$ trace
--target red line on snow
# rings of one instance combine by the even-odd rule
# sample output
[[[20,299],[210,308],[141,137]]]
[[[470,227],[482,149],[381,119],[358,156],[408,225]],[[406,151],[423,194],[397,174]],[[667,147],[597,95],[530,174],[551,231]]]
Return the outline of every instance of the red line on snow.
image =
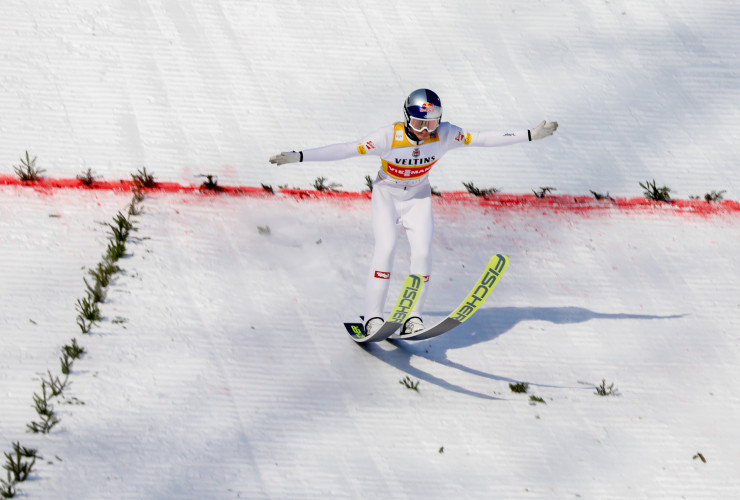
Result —
[[[136,184],[130,180],[108,181],[95,181],[88,185],[77,179],[52,179],[42,178],[37,181],[22,181],[15,177],[0,174],[0,185],[22,186],[40,191],[47,191],[55,189],[107,190],[114,191],[131,191]],[[208,190],[200,186],[183,186],[177,183],[157,182],[155,187],[144,189],[148,192],[154,192],[185,193],[192,192],[238,194],[255,194],[266,193],[262,188],[246,187],[220,187],[216,190]]]
[[[733,201],[707,202],[703,200],[673,200],[669,203],[652,201],[645,198],[611,198],[599,200],[588,196],[548,195],[544,198],[539,198],[533,194],[493,194],[483,197],[478,197],[466,192],[444,192],[434,200],[440,204],[464,205],[527,211],[586,213],[613,210],[708,215],[717,214],[740,213],[740,202]],[[102,190],[129,192],[134,186],[134,182],[126,180],[112,181],[95,181],[89,186],[76,179],[49,179],[43,178],[37,181],[22,181],[12,176],[0,175],[0,185],[23,187],[45,192],[61,189]],[[200,185],[184,185],[168,182],[157,182],[154,187],[143,189],[148,193],[192,193],[212,196],[221,194],[237,196],[247,196],[268,197],[273,195],[261,187],[241,186],[219,186],[215,189],[208,189]],[[330,199],[343,200],[370,200],[370,192],[339,192],[296,189],[279,189],[275,193],[303,200]]]
[[[549,195],[542,199],[532,194],[511,195],[507,194],[495,194],[485,197],[474,197],[466,192],[443,193],[443,200],[463,201],[467,204],[476,204],[480,206],[493,208],[503,207],[525,211],[539,211],[553,213],[584,213],[617,210],[625,212],[630,211],[705,215],[735,213],[740,213],[740,203],[735,201],[708,202],[704,200],[673,200],[669,202],[659,202],[642,198],[611,198],[599,200],[589,196]]]

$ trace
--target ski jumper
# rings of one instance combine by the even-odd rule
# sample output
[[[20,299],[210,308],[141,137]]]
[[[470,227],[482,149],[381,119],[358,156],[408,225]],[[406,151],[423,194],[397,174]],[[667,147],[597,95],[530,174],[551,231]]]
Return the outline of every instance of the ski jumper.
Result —
[[[367,276],[364,308],[365,322],[374,317],[384,318],[383,311],[389,287],[393,260],[400,226],[405,229],[410,248],[410,261],[409,274],[423,275],[425,282],[421,295],[409,317],[422,317],[423,306],[429,289],[432,262],[431,253],[433,230],[432,197],[428,174],[437,161],[449,150],[466,147],[491,147],[504,146],[530,140],[528,129],[513,131],[466,131],[445,121],[425,141],[419,142],[407,135],[403,121],[380,129],[358,141],[336,144],[302,151],[302,161],[330,161],[365,155],[380,156],[381,167],[373,184],[371,203],[372,225],[375,243],[371,267]]]

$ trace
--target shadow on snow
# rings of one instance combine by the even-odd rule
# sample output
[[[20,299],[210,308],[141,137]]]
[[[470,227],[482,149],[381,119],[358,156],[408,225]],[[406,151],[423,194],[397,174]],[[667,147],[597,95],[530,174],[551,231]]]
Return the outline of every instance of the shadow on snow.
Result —
[[[493,340],[507,332],[523,321],[545,321],[556,324],[574,324],[594,320],[652,320],[681,318],[686,315],[675,315],[663,316],[639,314],[611,313],[601,313],[578,307],[501,307],[482,309],[463,325],[454,330],[439,337],[417,342],[394,339],[388,341],[398,349],[387,349],[377,343],[361,344],[369,354],[411,376],[437,386],[471,396],[494,400],[502,399],[464,388],[446,381],[411,365],[412,357],[417,356],[474,375],[497,381],[516,383],[521,381],[471,368],[450,360],[446,352],[450,350],[468,347]],[[527,382],[532,386],[558,388],[566,387]],[[428,315],[442,317],[448,313],[429,312]],[[579,389],[594,389],[579,385]]]

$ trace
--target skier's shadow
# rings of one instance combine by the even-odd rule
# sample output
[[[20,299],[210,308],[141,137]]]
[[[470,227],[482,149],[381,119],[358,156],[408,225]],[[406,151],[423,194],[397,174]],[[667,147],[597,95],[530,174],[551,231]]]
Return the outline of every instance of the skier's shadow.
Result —
[[[417,342],[394,339],[388,340],[396,349],[376,343],[362,344],[367,352],[384,362],[405,372],[410,376],[429,383],[461,393],[486,399],[501,399],[492,396],[467,389],[446,381],[411,365],[411,359],[416,356],[475,375],[493,380],[514,383],[521,381],[503,376],[485,372],[462,365],[449,359],[447,355],[448,350],[463,348],[490,341],[507,332],[522,321],[546,321],[557,324],[573,324],[593,320],[623,320],[628,319],[647,320],[680,318],[685,315],[674,315],[664,316],[617,313],[600,313],[577,307],[499,307],[479,310],[464,326],[436,338]],[[561,387],[551,385],[528,382],[531,386],[548,387]],[[429,312],[428,315],[442,317],[447,313]]]

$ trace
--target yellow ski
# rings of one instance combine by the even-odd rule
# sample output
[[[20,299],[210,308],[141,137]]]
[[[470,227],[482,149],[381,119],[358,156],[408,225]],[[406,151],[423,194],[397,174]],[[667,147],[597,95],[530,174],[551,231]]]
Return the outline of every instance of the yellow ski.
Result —
[[[456,309],[441,322],[429,328],[415,334],[409,335],[401,335],[397,338],[408,340],[422,340],[432,338],[447,332],[458,326],[470,318],[480,307],[490,295],[502,276],[508,265],[508,257],[501,254],[497,254],[491,258],[485,270],[482,274],[470,293],[457,309]]]

